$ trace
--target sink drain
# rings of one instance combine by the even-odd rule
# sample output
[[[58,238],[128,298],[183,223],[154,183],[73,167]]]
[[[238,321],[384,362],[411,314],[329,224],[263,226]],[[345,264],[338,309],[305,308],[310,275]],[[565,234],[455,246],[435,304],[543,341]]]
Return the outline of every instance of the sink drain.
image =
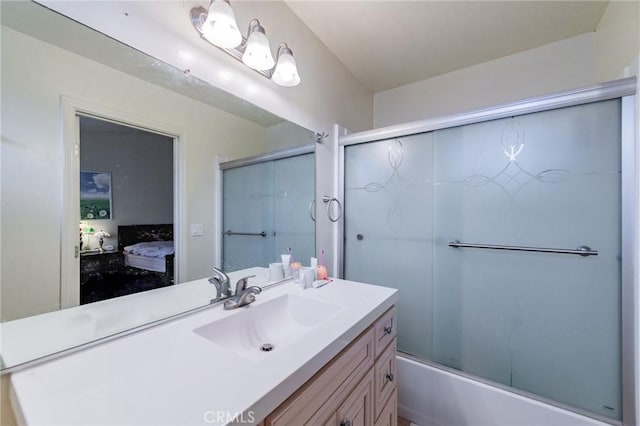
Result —
[[[274,345],[273,345],[269,343],[264,343],[266,344],[261,345],[260,350],[264,352],[269,352],[273,350],[275,348]]]

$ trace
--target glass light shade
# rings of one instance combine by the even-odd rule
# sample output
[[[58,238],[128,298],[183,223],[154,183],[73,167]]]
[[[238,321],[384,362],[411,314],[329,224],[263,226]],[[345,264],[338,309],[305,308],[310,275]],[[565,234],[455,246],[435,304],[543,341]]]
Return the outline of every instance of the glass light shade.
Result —
[[[289,87],[297,86],[301,80],[297,70],[296,62],[292,54],[283,51],[279,56],[272,78],[273,81],[280,86]]]
[[[242,57],[242,61],[248,66],[257,70],[269,70],[276,64],[272,56],[268,40],[265,34],[259,30],[255,29],[250,34],[247,43],[245,51]]]
[[[202,33],[205,38],[216,46],[223,48],[234,48],[240,45],[242,41],[242,36],[237,25],[235,15],[230,5],[225,0],[213,0],[209,9],[208,14],[202,29]]]

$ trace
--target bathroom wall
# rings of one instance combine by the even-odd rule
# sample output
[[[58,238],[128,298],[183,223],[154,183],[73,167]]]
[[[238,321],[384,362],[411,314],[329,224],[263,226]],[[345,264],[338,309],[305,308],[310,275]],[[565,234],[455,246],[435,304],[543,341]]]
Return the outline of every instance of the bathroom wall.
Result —
[[[597,26],[595,34],[595,44],[596,76],[599,81],[604,81],[638,75],[638,66],[640,51],[640,1],[623,1],[615,0],[610,2]]]
[[[594,33],[589,33],[550,44],[407,85],[374,94],[374,127],[380,127],[433,117],[437,117],[477,109],[579,87],[595,83]]]
[[[1,313],[3,321],[60,309],[60,245],[62,158],[60,135],[60,96],[65,95],[141,118],[165,123],[184,132],[184,202],[187,214],[182,220],[185,224],[194,223],[204,224],[204,236],[187,238],[187,265],[183,280],[190,280],[206,276],[215,258],[213,231],[217,218],[214,208],[215,156],[234,158],[265,152],[265,128],[251,122],[45,43],[2,26],[1,100],[2,144],[1,185],[2,199],[1,230],[2,238]]]
[[[277,150],[284,148],[303,144],[304,145],[313,144],[314,140],[312,136],[308,130],[298,126],[294,126],[287,122],[284,122],[271,126],[266,129],[266,141],[269,151]]]
[[[103,229],[112,236],[105,239],[105,245],[118,246],[118,225],[159,224],[173,224],[174,157],[172,138],[165,136],[128,127],[111,124],[109,129],[97,129],[88,122],[92,118],[81,118],[80,133],[81,146],[80,155],[80,170],[111,172],[112,214],[111,219],[83,220],[82,222],[98,231]],[[94,249],[98,247],[98,239],[86,234],[84,241]]]

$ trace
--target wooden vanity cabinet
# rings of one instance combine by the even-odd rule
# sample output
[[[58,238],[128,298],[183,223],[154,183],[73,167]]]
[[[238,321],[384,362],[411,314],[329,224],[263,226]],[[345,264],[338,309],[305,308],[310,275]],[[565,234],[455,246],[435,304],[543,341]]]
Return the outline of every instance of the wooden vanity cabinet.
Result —
[[[375,426],[397,426],[398,413],[397,410],[397,388],[392,394],[390,398],[382,409],[382,411],[375,423]]]
[[[264,420],[264,426],[300,425],[355,426],[397,426],[396,356],[396,327],[395,307],[392,307],[361,334]]]

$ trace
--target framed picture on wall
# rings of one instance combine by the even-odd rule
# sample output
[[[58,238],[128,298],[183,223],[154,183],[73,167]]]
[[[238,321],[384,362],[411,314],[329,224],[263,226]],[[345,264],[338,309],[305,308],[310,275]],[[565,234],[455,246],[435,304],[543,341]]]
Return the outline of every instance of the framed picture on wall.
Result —
[[[112,219],[112,206],[111,173],[102,171],[80,171],[80,220]]]

